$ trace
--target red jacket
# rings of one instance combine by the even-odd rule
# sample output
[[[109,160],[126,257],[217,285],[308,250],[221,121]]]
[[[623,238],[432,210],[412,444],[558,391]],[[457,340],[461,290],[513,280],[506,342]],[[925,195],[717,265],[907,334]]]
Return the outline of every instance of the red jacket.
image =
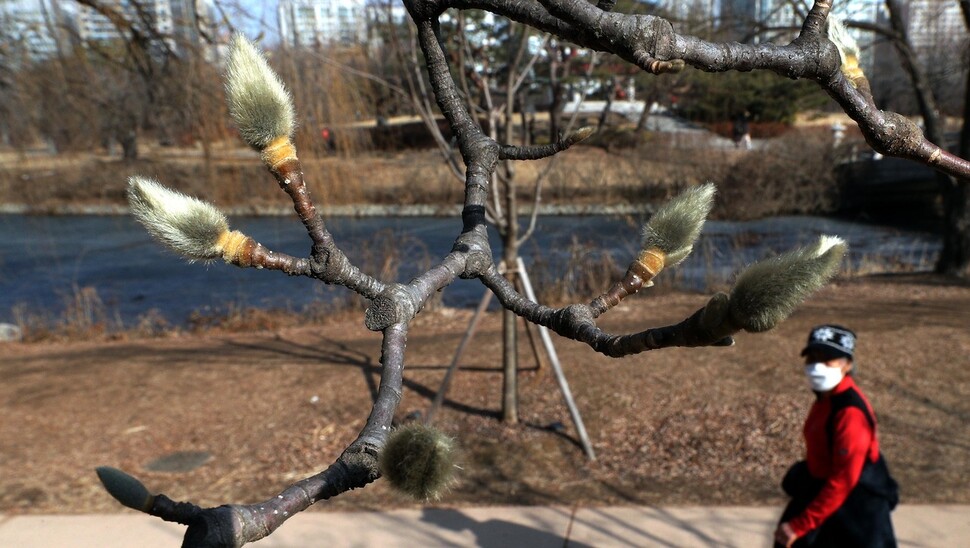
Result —
[[[871,427],[864,413],[858,407],[845,407],[835,418],[832,439],[833,448],[829,448],[829,442],[826,427],[831,407],[831,400],[827,395],[816,400],[809,413],[803,431],[806,443],[806,458],[809,471],[812,476],[825,481],[823,488],[805,510],[788,522],[795,534],[800,537],[819,526],[840,507],[857,484],[866,460],[874,463],[879,457],[879,448],[875,428]],[[863,400],[871,415],[875,417],[870,404],[850,376],[846,376],[830,394],[837,394],[854,387]]]

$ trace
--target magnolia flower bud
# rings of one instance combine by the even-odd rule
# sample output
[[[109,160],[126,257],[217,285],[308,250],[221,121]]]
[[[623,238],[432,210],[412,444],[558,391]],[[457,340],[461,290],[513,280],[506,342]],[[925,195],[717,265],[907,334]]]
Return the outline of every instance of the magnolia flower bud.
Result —
[[[433,428],[419,423],[413,423],[395,429],[391,434],[380,456],[380,469],[383,476],[389,480],[392,486],[418,500],[436,499],[452,480],[455,463],[454,441]]]
[[[706,218],[713,206],[713,199],[716,189],[711,182],[689,189],[668,202],[653,214],[642,230],[642,248],[646,253],[654,249],[663,253],[661,268],[675,266],[685,259],[691,251],[694,243],[700,234]]]
[[[840,18],[830,15],[828,18],[828,24],[827,37],[834,43],[838,50],[841,61],[841,70],[850,80],[858,88],[858,81],[865,76],[859,64],[860,49],[856,41],[848,31]]]
[[[100,480],[109,494],[125,506],[146,513],[150,511],[154,502],[154,498],[139,480],[116,468],[104,466],[95,469]]]
[[[230,232],[226,218],[217,208],[205,202],[166,188],[154,180],[135,176],[129,179],[128,198],[133,214],[155,239],[191,261],[200,260],[210,260],[221,257],[228,262],[236,262],[253,240],[236,231]]]
[[[575,131],[568,134],[564,140],[567,147],[569,147],[586,139],[592,135],[595,131],[595,129],[589,126],[585,126]]]
[[[751,332],[767,331],[789,316],[794,309],[807,295],[821,287],[836,273],[847,248],[843,239],[831,236],[821,236],[817,243],[752,265],[739,275],[730,294],[730,319],[736,326]]]
[[[232,37],[227,66],[226,91],[229,110],[238,127],[243,138],[248,144],[257,150],[264,150],[275,141],[284,138],[288,141],[294,129],[295,114],[291,97],[280,79],[269,66],[264,57],[253,44],[239,33]]]

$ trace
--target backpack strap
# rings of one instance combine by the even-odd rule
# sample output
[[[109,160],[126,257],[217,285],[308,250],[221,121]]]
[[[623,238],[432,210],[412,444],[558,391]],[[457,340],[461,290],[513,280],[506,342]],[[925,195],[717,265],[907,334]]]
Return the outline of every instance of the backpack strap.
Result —
[[[842,409],[849,407],[856,407],[862,411],[874,433],[876,428],[875,421],[862,397],[855,388],[851,388],[831,397],[831,409],[826,424],[826,429],[827,439],[829,443],[829,450],[831,451],[833,443],[836,417]]]

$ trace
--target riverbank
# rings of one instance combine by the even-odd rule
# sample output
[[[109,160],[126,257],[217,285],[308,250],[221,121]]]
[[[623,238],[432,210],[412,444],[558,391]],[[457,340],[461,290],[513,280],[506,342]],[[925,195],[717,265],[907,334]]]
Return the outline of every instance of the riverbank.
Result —
[[[615,360],[600,356],[583,345],[553,337],[599,460],[590,463],[582,454],[550,369],[535,369],[530,348],[520,348],[520,425],[505,426],[496,419],[501,399],[500,314],[488,313],[455,378],[437,423],[458,440],[462,453],[458,484],[438,503],[445,506],[511,504],[779,505],[783,498],[777,485],[787,465],[802,456],[801,423],[812,400],[800,371],[798,352],[810,327],[825,322],[841,322],[859,332],[858,379],[872,401],[880,421],[881,446],[902,489],[903,503],[970,503],[970,447],[960,441],[970,438],[970,284],[923,274],[841,280],[821,290],[775,330],[762,334],[741,334],[731,348],[671,349]],[[211,333],[154,340],[4,344],[0,369],[4,457],[0,462],[0,513],[115,513],[119,506],[102,491],[93,470],[98,465],[113,465],[138,475],[152,490],[205,505],[260,500],[331,463],[364,423],[378,378],[379,334],[368,332],[354,314],[334,317],[322,324],[243,333]],[[404,392],[398,420],[427,410],[472,311],[447,308],[418,316],[409,336]],[[707,302],[704,295],[647,292],[603,316],[601,327],[616,334],[679,321]],[[337,498],[326,508],[354,510],[415,506],[380,482]],[[159,471],[153,463],[162,457],[186,451],[206,454],[203,465],[184,471]]]
[[[290,214],[292,205],[260,161],[258,154],[233,143],[213,145],[207,157],[200,148],[159,147],[146,144],[139,159],[127,162],[103,153],[70,153],[51,155],[40,152],[22,155],[0,151],[0,202],[8,211],[50,214],[117,213],[124,211],[126,182],[132,174],[155,178],[167,186],[208,201],[228,211],[244,214]],[[366,152],[303,158],[303,170],[311,193],[319,209],[336,208],[334,214],[452,214],[462,202],[463,183],[449,168],[437,150],[411,150],[398,152]],[[671,169],[662,161],[633,154],[611,154],[597,147],[578,147],[552,159],[516,163],[516,180],[523,206],[529,206],[537,177],[544,178],[541,206],[551,211],[597,211],[603,206],[638,207],[669,195],[672,187],[696,184],[710,178],[712,167],[723,163],[734,151],[714,151],[709,160]]]
[[[340,206],[323,206],[316,208],[325,217],[458,217],[461,213],[461,205],[411,204],[349,204]],[[0,204],[0,215],[56,215],[75,216],[79,215],[106,216],[130,215],[128,204],[59,204],[37,205],[18,203]],[[540,204],[538,214],[544,216],[588,216],[597,215],[608,216],[649,214],[656,208],[651,204]],[[251,205],[220,208],[228,216],[254,216],[277,217],[295,215],[292,206]],[[519,215],[528,216],[536,210],[531,204],[520,207]]]

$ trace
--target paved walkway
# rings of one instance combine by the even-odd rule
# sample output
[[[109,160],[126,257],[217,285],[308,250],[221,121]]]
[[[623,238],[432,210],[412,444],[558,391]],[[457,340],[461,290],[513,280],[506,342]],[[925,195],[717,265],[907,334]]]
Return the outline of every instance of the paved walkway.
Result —
[[[515,547],[537,548],[586,547],[649,547],[712,546],[767,547],[779,509],[767,507],[680,507],[676,508],[630,507],[587,508],[574,511],[568,507],[486,507],[480,508],[403,510],[383,512],[306,512],[291,519],[271,536],[251,545],[264,548],[345,547]],[[178,546],[185,528],[134,512],[116,514],[55,516],[49,515],[0,516],[0,547],[24,547],[170,548]],[[970,546],[970,506],[946,505],[902,505],[892,514],[900,547],[945,547]]]

